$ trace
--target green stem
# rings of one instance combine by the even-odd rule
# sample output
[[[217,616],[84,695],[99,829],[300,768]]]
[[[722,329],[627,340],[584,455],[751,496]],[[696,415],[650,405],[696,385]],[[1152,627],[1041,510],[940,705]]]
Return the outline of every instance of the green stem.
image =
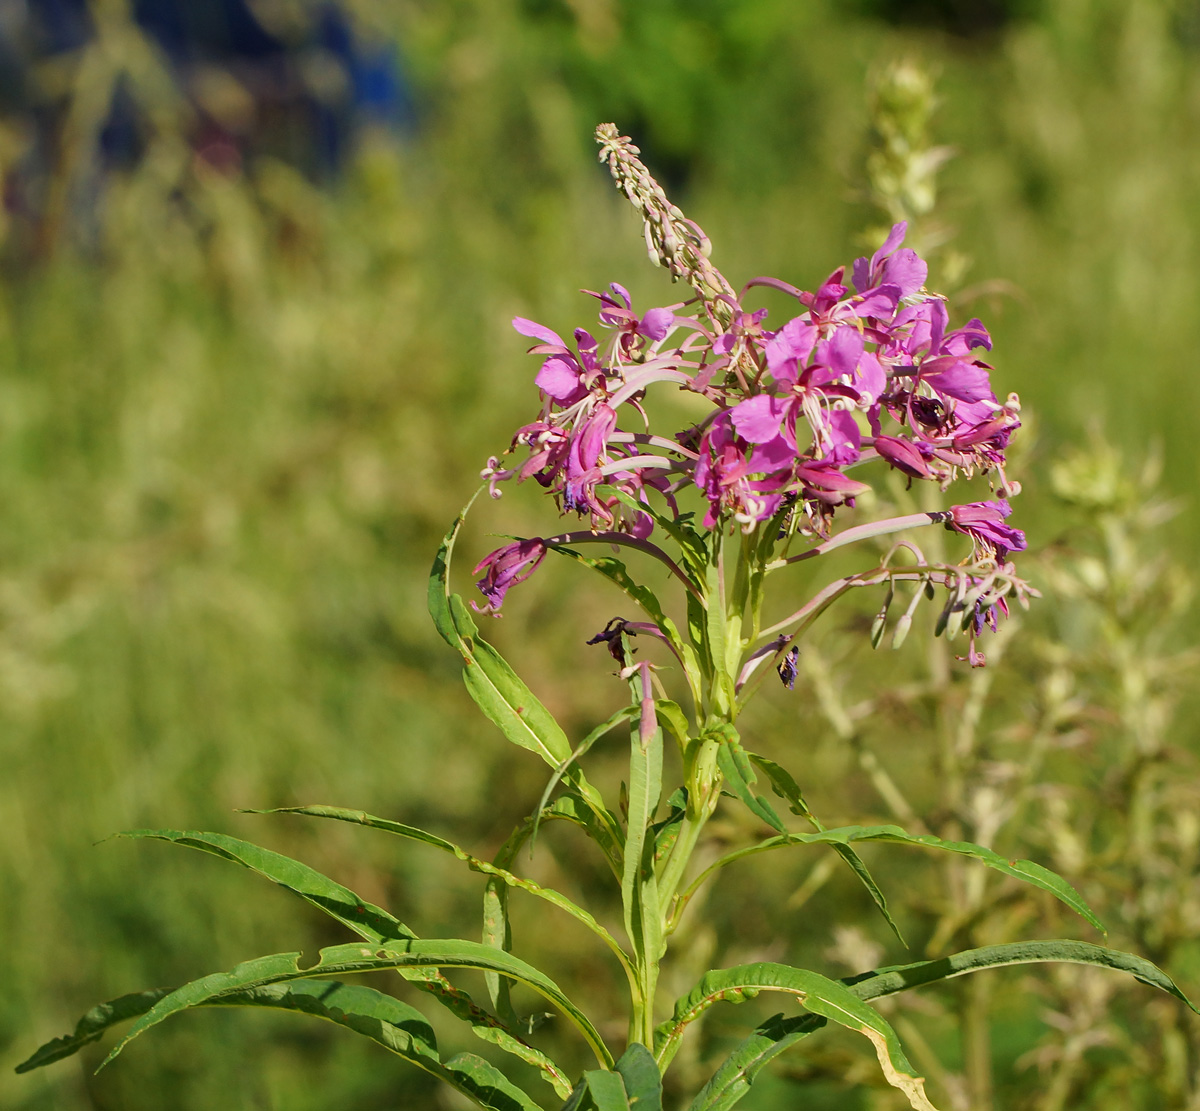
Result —
[[[671,934],[678,924],[679,916],[672,905],[702,831],[712,813],[712,806],[705,806],[695,817],[685,816],[676,842],[660,880],[660,900],[665,912],[663,930],[664,936]]]

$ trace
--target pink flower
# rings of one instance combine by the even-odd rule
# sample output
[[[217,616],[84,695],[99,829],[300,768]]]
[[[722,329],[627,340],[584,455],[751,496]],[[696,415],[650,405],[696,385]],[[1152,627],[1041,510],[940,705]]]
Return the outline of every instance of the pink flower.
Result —
[[[986,501],[958,506],[952,506],[949,511],[951,516],[946,527],[970,536],[976,542],[995,552],[997,560],[1002,563],[1006,561],[1010,552],[1024,550],[1028,547],[1023,531],[1006,525],[1004,521],[1011,513],[1011,505],[1006,501]]]
[[[545,543],[539,538],[512,542],[490,553],[474,569],[474,573],[485,571],[484,577],[476,584],[487,600],[488,605],[483,608],[471,604],[477,611],[495,613],[501,606],[508,589],[524,581],[538,568],[547,551]]]

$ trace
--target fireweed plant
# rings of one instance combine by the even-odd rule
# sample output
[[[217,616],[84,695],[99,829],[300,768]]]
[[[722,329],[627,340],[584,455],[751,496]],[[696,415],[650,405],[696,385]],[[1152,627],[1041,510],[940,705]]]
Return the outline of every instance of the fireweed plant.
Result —
[[[967,665],[984,666],[980,642],[1009,612],[1035,595],[1011,561],[1026,540],[1008,521],[1016,485],[1005,478],[1005,449],[1020,423],[1017,397],[999,401],[990,382],[989,335],[978,319],[951,329],[945,299],[925,291],[926,264],[903,243],[906,225],[898,222],[876,253],[836,272],[813,294],[772,278],[755,279],[739,294],[709,260],[709,241],[667,198],[614,125],[597,129],[602,160],[642,218],[649,257],[693,289],[689,300],[640,312],[620,284],[595,294],[604,342],[580,327],[569,342],[541,324],[518,317],[515,330],[536,342],[541,411],[514,436],[509,459],[489,458],[483,476],[494,497],[506,481],[535,479],[582,528],[547,537],[515,538],[480,561],[476,614],[494,614],[552,551],[598,571],[643,611],[641,620],[614,619],[591,640],[608,646],[630,700],[576,745],[480,632],[471,608],[448,588],[450,561],[465,509],[441,544],[430,579],[429,608],[439,633],[461,655],[468,692],[509,740],[537,755],[553,770],[542,799],[490,862],[426,830],[352,810],[313,805],[279,810],[363,825],[439,848],[486,877],[482,941],[423,939],[385,910],[296,860],[219,833],[137,830],[126,836],[169,840],[228,859],[272,880],[342,922],[359,940],[326,948],[307,966],[296,952],[261,957],[183,985],[124,996],[90,1010],[71,1034],[40,1047],[18,1072],[66,1058],[122,1021],[134,1021],[105,1064],[133,1038],[174,1013],[196,1006],[266,1007],[321,1017],[368,1037],[494,1111],[662,1109],[664,1076],[690,1027],[714,1004],[777,992],[789,1008],[752,1029],[686,1104],[693,1111],[732,1108],[771,1058],[832,1022],[870,1039],[885,1078],[919,1111],[933,1108],[893,1029],[870,1001],[907,989],[998,966],[1057,960],[1116,969],[1188,1002],[1169,976],[1143,958],[1079,940],[1033,941],[993,945],[835,980],[814,971],[766,961],[710,971],[680,1000],[659,999],[659,970],[688,904],[725,868],[751,855],[797,845],[827,845],[851,869],[895,932],[884,895],[855,851],[856,842],[894,842],[959,854],[1051,894],[1100,931],[1102,926],[1070,884],[1037,863],[1007,859],[980,845],[911,834],[894,825],[824,828],[789,771],[743,746],[738,715],[765,676],[796,684],[798,639],[834,600],[859,588],[883,592],[871,639],[901,644],[923,599],[941,603],[935,633],[965,638]],[[629,992],[626,1044],[612,1046],[582,1005],[514,951],[506,900],[515,888],[582,924],[611,954]],[[552,821],[568,822],[596,844],[621,894],[623,937],[564,895],[517,875],[518,855]],[[526,1091],[478,1055],[442,1057],[427,1019],[408,1003],[336,976],[391,969],[495,1047],[534,1067],[535,1091]],[[889,469],[947,491],[960,479],[983,475],[994,496],[923,513],[844,524],[877,475]],[[869,541],[863,569],[828,582],[786,617],[768,616],[767,583],[793,565]],[[536,1018],[517,1014],[509,991],[513,981],[541,995],[575,1030],[597,1065],[574,1078],[537,1045]],[[606,799],[585,775],[584,759],[595,742],[624,723],[630,727],[629,771],[619,800]],[[718,805],[745,805],[764,833],[697,868],[691,860]],[[659,597],[612,555],[585,555],[591,545],[641,552],[665,568],[687,620],[680,629]],[[643,403],[650,391],[686,391],[710,408],[683,429],[656,427]],[[878,540],[935,524],[963,536],[959,563],[931,562],[907,535],[880,552]],[[797,314],[774,331],[743,299],[760,287],[794,298]],[[488,1007],[447,979],[462,968],[485,973]],[[810,832],[794,832],[757,787],[759,775]],[[687,709],[668,697],[661,681],[668,666],[685,680]],[[683,782],[664,785],[664,746],[677,745]],[[898,593],[909,595],[900,617],[889,616]],[[659,643],[660,666],[638,648]]]

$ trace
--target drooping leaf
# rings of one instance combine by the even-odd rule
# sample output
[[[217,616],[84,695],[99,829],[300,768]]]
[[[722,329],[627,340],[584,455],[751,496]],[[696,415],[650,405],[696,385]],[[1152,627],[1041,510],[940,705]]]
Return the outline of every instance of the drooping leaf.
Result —
[[[416,939],[416,934],[387,911],[363,900],[351,890],[297,860],[228,835],[203,831],[157,830],[142,829],[121,832],[121,838],[162,840],[186,846],[236,863],[287,889],[342,923],[360,936],[372,942],[383,943],[398,939]]]
[[[819,831],[824,831],[824,826],[807,805],[800,788],[788,771],[773,761],[754,753],[747,753],[750,760],[766,774],[775,793],[787,802],[792,813],[806,819]],[[886,897],[860,857],[849,845],[835,843],[830,846],[843,860],[860,881],[887,924],[901,944],[907,946],[904,936],[891,914]]]
[[[111,1061],[134,1037],[174,1014],[222,995],[297,980],[392,969],[455,968],[495,971],[528,986],[556,1006],[579,1031],[603,1067],[612,1067],[613,1058],[596,1030],[586,1016],[549,977],[514,956],[476,942],[454,939],[396,941],[384,946],[358,943],[322,948],[316,964],[302,969],[299,953],[281,953],[244,962],[228,972],[212,974],[186,984],[156,1002],[115,1047],[104,1063]]]
[[[794,815],[805,818],[820,832],[824,827],[808,806],[799,786],[789,772],[776,762],[752,752],[747,752],[748,759],[766,774],[774,792],[788,803],[789,808]]]
[[[362,811],[322,805],[280,808],[252,813],[295,814],[336,820],[364,826],[429,845],[455,856],[475,871],[500,880],[510,887],[522,890],[555,906],[579,922],[601,939],[617,957],[624,967],[628,969],[628,958],[616,940],[591,914],[557,891],[520,877],[507,870],[469,854],[459,846],[439,836],[412,826],[368,814]]]
[[[498,652],[479,636],[479,630],[460,596],[449,593],[449,568],[455,541],[471,502],[467,504],[447,533],[435,557],[428,584],[428,608],[435,625],[443,639],[460,654],[464,664],[463,677],[469,693],[490,720],[497,725],[510,741],[536,754],[555,769],[569,758],[571,749],[568,738],[550,713]],[[594,818],[588,829],[606,851],[621,841],[621,833],[604,804],[603,799],[578,768],[571,767],[563,777],[587,804]]]
[[[464,664],[463,676],[469,693],[484,712],[514,743],[536,754],[554,768],[570,754],[570,745],[560,726],[496,649],[478,635],[478,629],[459,595],[453,593],[448,600]]]
[[[820,1015],[806,1013],[788,1018],[779,1013],[762,1023],[732,1051],[688,1106],[688,1111],[729,1111],[748,1093],[757,1075],[771,1060],[803,1038],[827,1025],[827,1019]]]
[[[553,767],[563,761],[570,752],[569,742],[556,721],[495,650],[478,636],[478,628],[461,598],[449,592],[448,574],[455,540],[471,504],[469,502],[453,523],[437,552],[430,575],[428,591],[429,612],[439,633],[448,644],[460,653],[464,666],[464,679],[472,696],[487,716],[516,744],[538,754]]]
[[[776,963],[764,962],[707,973],[693,991],[677,1002],[671,1019],[661,1025],[656,1033],[655,1058],[664,1069],[673,1057],[685,1028],[710,1006],[719,1001],[738,1002],[764,991],[775,991],[791,995],[808,1011],[863,1035],[872,1043],[886,1080],[905,1095],[914,1111],[935,1111],[924,1090],[924,1082],[909,1062],[894,1031],[883,1017],[843,984],[810,971]]]
[[[147,1012],[160,1000],[175,989],[150,989],[125,995],[93,1007],[80,1019],[72,1033],[52,1040],[39,1047],[29,1058],[17,1065],[15,1071],[20,1074],[44,1066],[73,1055],[85,1046],[101,1039],[107,1030],[118,1023],[136,1018]]]
[[[982,970],[1023,964],[1061,962],[1082,964],[1124,972],[1173,996],[1200,1014],[1199,1010],[1161,969],[1141,957],[1073,939],[1008,943],[961,952],[948,957],[871,971],[839,981],[852,993],[865,1001]],[[757,1073],[767,1062],[803,1038],[826,1025],[824,1016],[809,1013],[787,1018],[777,1015],[763,1023],[734,1049],[689,1106],[688,1111],[728,1111],[748,1092]]]
[[[662,1078],[650,1049],[634,1041],[616,1063],[615,1068],[622,1078],[630,1111],[662,1111]]]
[[[1008,943],[964,951],[942,958],[866,972],[845,981],[848,989],[860,998],[866,1000],[982,970],[1023,964],[1057,962],[1089,965],[1128,973],[1146,985],[1158,988],[1182,1002],[1199,1015],[1200,1010],[1162,969],[1143,957],[1081,941],[1057,939]]]
[[[119,835],[124,837],[166,840],[202,851],[237,863],[295,893],[339,921],[370,943],[386,945],[396,940],[416,940],[416,935],[386,911],[362,900],[355,893],[299,861],[227,835],[199,831],[135,830]],[[399,974],[433,996],[482,1039],[539,1068],[555,1085],[564,1083],[560,1072],[548,1064],[544,1054],[515,1035],[504,1023],[476,1005],[469,995],[453,985],[432,966],[397,967]]]
[[[333,1022],[371,1039],[425,1071],[452,1085],[479,1105],[497,1111],[538,1111],[538,1105],[487,1062],[473,1055],[460,1054],[448,1061],[440,1059],[433,1030],[421,1014],[407,1004],[368,987],[326,980],[298,980],[288,984],[275,984],[228,993],[197,1004],[206,1007],[255,1007],[298,1012]],[[49,1042],[16,1069],[25,1072],[72,1055],[85,1045],[98,1040],[107,1029],[119,1022],[145,1015],[159,1001],[172,993],[169,988],[126,996],[94,1008],[85,1015],[71,1035]]]
[[[848,846],[851,842],[888,842],[942,850],[975,858],[994,870],[1022,880],[1050,893],[1077,913],[1102,933],[1106,932],[1103,926],[1073,887],[1052,871],[1032,861],[1006,858],[989,849],[972,843],[948,841],[929,835],[911,835],[894,824],[868,827],[850,826],[808,834],[789,833],[728,854],[712,864],[689,888],[689,893],[714,871],[744,857],[794,844],[824,844]]]

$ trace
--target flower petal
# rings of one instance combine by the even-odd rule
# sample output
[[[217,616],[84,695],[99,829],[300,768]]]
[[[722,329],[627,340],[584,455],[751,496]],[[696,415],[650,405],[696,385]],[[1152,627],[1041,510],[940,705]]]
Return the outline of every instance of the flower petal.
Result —
[[[548,328],[533,321],[522,317],[514,317],[512,321],[513,328],[521,334],[533,338],[562,347],[566,346],[563,340],[554,332]]]

